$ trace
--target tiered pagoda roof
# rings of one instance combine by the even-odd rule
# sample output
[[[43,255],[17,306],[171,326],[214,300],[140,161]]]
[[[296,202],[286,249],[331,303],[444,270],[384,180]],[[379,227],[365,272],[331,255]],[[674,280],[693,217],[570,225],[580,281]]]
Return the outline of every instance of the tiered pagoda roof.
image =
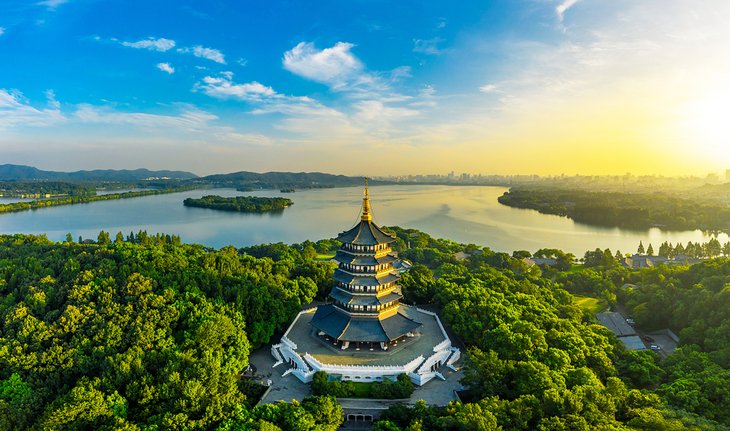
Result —
[[[396,340],[422,326],[415,318],[415,313],[407,306],[400,304],[402,297],[398,284],[399,276],[393,266],[398,260],[390,246],[396,237],[385,232],[373,222],[368,189],[366,184],[360,221],[352,228],[340,234],[337,239],[343,243],[334,258],[339,263],[334,275],[336,283],[328,297],[334,302],[318,307],[310,323],[320,331],[339,341],[348,342],[370,342],[385,343]]]

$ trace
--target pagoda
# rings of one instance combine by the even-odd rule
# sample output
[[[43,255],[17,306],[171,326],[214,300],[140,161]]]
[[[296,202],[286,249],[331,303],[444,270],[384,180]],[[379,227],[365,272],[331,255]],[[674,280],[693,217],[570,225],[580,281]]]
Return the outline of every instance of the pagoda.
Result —
[[[334,257],[339,266],[334,273],[335,284],[329,296],[332,302],[318,307],[311,321],[311,325],[318,330],[320,335],[325,335],[340,343],[343,350],[353,343],[358,347],[379,345],[381,349],[387,350],[389,344],[397,342],[400,338],[413,335],[413,331],[422,326],[416,317],[418,313],[410,307],[400,303],[402,296],[398,284],[399,276],[394,264],[400,262],[391,247],[396,237],[385,232],[373,222],[366,178],[360,221],[352,228],[339,234],[337,238],[343,244]]]

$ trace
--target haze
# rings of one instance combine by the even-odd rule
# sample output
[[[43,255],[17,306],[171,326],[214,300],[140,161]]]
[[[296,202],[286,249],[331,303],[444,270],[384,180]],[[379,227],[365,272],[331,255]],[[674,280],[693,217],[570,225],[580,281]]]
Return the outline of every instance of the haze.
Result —
[[[648,173],[682,175],[724,170],[730,162],[730,75],[730,2],[675,0],[546,0],[449,2],[433,1],[381,2],[376,1],[264,2],[253,5],[230,1],[196,2],[48,0],[35,3],[10,0],[0,4],[0,150],[2,161],[58,170],[117,168],[186,169],[201,175],[217,172],[306,170],[374,175],[456,171],[477,173],[598,174]]]

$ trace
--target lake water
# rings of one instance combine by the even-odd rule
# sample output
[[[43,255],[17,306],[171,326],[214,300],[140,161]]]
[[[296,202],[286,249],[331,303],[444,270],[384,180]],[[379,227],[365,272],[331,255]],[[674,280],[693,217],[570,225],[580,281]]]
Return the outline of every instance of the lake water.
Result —
[[[332,237],[354,225],[359,218],[362,187],[308,190],[287,193],[271,190],[241,193],[231,189],[197,190],[170,194],[57,207],[0,215],[0,233],[46,233],[51,240],[62,240],[69,231],[75,240],[80,236],[95,239],[102,228],[112,234],[143,230],[180,235],[184,242],[197,243],[218,248],[227,245],[241,246],[273,242],[293,243]],[[455,186],[394,186],[371,186],[371,197],[375,221],[382,225],[415,228],[435,236],[465,243],[473,243],[506,252],[519,249],[534,251],[540,248],[558,248],[582,256],[586,250],[598,248],[634,252],[640,239],[646,247],[651,242],[656,250],[662,241],[679,242],[706,242],[711,238],[700,231],[667,232],[656,229],[640,231],[593,227],[576,223],[569,219],[501,205],[496,200],[507,189],[500,187]],[[199,197],[209,194],[225,196],[247,195],[288,197],[295,202],[281,214],[243,214],[182,206],[186,197]],[[723,243],[729,240],[723,233],[718,239]]]

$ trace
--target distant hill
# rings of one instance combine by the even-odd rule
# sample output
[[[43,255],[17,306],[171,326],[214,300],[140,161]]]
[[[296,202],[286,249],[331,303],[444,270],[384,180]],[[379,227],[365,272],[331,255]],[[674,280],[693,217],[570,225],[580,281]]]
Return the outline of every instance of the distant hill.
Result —
[[[229,174],[217,174],[199,178],[198,180],[208,182],[220,187],[234,187],[245,190],[250,189],[315,188],[322,188],[352,186],[361,186],[365,183],[363,177],[355,177],[329,174],[318,172],[275,172],[259,173],[243,171]],[[385,182],[373,181],[372,184],[383,184]]]
[[[152,178],[159,178],[164,177],[176,179],[190,179],[199,178],[195,174],[184,171],[177,171],[163,170],[155,171],[146,169],[124,170],[86,170],[71,172],[43,171],[34,167],[22,165],[5,164],[0,166],[0,181],[37,180],[70,181],[101,181],[132,182]]]

